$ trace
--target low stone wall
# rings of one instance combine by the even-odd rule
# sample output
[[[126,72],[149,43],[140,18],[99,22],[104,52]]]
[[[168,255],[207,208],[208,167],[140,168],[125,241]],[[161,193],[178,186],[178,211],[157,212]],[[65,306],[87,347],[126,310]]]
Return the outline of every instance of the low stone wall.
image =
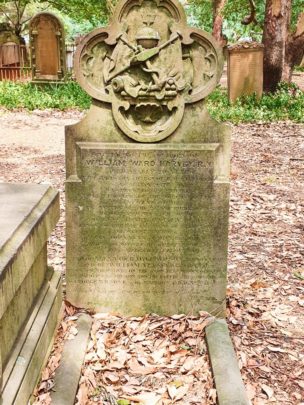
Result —
[[[57,302],[54,308],[54,300],[50,302],[50,311],[46,310],[44,317],[40,315],[41,332],[33,339],[29,343],[26,354],[21,357],[21,353],[38,318],[54,279],[53,270],[47,266],[47,241],[59,218],[59,196],[58,192],[46,185],[32,185],[0,184],[0,328],[2,383],[1,393],[5,404],[16,403],[27,403],[36,382],[46,354],[45,349],[37,356],[37,351],[43,330],[53,318],[52,325],[44,342],[44,349],[50,345],[57,322],[62,299],[60,294],[61,284],[61,277],[55,274],[55,289],[53,295]],[[36,356],[35,367],[31,370],[30,360]],[[23,389],[22,398],[16,399],[22,385]],[[23,368],[19,368],[24,359]],[[29,383],[23,384],[28,378]]]

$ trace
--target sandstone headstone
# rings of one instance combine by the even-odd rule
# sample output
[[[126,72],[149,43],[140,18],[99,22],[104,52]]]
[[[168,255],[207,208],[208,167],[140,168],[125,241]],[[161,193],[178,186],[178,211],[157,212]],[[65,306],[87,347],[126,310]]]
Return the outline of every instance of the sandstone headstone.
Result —
[[[32,69],[33,81],[59,81],[64,79],[66,71],[65,50],[65,39],[64,28],[60,20],[53,14],[47,12],[43,12],[36,15],[30,22],[30,39],[31,47]]]
[[[78,48],[75,61],[77,78],[82,87],[93,97],[93,105],[83,121],[66,129],[67,199],[67,299],[77,306],[94,308],[99,311],[115,311],[130,315],[140,315],[151,312],[162,314],[195,313],[203,309],[217,315],[223,315],[225,306],[229,198],[230,130],[212,119],[206,110],[204,99],[215,87],[219,81],[223,65],[222,55],[213,38],[205,32],[187,26],[184,10],[176,0],[146,1],[127,0],[119,3],[108,28],[97,29],[85,37]]]
[[[8,43],[13,43],[17,45],[20,44],[20,40],[19,39],[12,31],[9,25],[5,23],[0,23],[0,46],[2,46]]]
[[[263,62],[264,48],[263,44],[252,42],[246,42],[233,45],[228,48],[228,94],[230,102],[234,102],[240,97],[256,94],[259,99],[262,95],[263,91]]]
[[[25,52],[25,48],[20,48],[20,41],[18,37],[13,33],[8,25],[3,22],[0,26],[0,80],[11,80],[20,76],[19,70],[22,60],[24,60]]]

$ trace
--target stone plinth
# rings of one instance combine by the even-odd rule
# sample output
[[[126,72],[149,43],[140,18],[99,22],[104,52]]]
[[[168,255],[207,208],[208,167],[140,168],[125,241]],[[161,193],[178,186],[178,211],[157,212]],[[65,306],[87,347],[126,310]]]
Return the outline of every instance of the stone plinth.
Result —
[[[16,403],[27,403],[36,382],[46,354],[46,350],[52,339],[62,301],[60,275],[54,275],[52,270],[47,266],[47,241],[59,218],[59,193],[46,185],[32,185],[0,184],[0,318],[1,364],[3,372],[3,384],[2,389],[3,403],[10,403],[11,398],[17,396],[22,401]],[[18,360],[24,347],[28,349],[25,356],[29,362],[35,357],[35,363],[32,367],[27,367],[21,373],[20,369],[22,362]],[[44,328],[49,328],[47,336],[40,346]],[[31,330],[37,334],[40,329],[39,335],[27,341]],[[44,298],[51,294],[53,297],[47,305]],[[17,373],[18,379],[11,377]],[[28,383],[24,384],[24,379],[29,379]],[[44,306],[44,315],[40,314]]]
[[[60,81],[64,79],[66,72],[65,39],[64,27],[58,17],[51,13],[47,12],[42,12],[33,17],[30,23],[30,40],[31,48],[32,70],[33,81],[41,82],[56,81]]]
[[[263,62],[264,48],[263,44],[246,42],[233,45],[228,47],[228,93],[229,101],[233,103],[240,97],[256,94],[259,99],[262,95],[263,91]]]
[[[143,315],[149,312],[168,315],[178,313],[197,314],[201,309],[222,317],[225,311],[229,197],[230,130],[211,119],[205,108],[204,99],[217,85],[222,71],[223,57],[211,35],[187,26],[185,13],[178,1],[166,0],[160,3],[152,0],[140,4],[132,0],[118,3],[110,27],[96,30],[84,38],[78,48],[75,63],[77,80],[94,100],[87,117],[80,123],[66,129],[67,186],[67,299],[76,306],[85,307],[104,312],[116,311],[126,315]]]

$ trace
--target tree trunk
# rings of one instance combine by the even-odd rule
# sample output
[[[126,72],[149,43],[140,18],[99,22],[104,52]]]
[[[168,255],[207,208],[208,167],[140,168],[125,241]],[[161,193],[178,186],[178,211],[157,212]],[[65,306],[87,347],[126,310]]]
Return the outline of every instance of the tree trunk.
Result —
[[[296,32],[288,36],[288,39],[286,44],[285,59],[284,63],[282,76],[282,80],[287,82],[291,82],[293,70],[296,65],[300,65],[302,61],[304,54],[304,12],[299,15]]]
[[[227,42],[224,36],[223,35],[222,29],[223,25],[223,18],[222,13],[225,6],[227,0],[214,0],[213,5],[213,35],[217,41],[218,41],[221,46],[225,46]]]
[[[263,42],[265,47],[264,52],[264,90],[267,92],[273,92],[277,89],[278,83],[282,80],[284,63],[285,62],[286,46],[288,39],[288,30],[290,23],[292,0],[267,0],[266,5],[265,20],[264,25]]]

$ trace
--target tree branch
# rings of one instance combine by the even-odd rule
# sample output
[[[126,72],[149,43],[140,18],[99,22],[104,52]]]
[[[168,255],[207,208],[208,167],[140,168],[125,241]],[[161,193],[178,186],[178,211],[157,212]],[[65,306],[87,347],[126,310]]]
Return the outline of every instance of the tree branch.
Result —
[[[248,25],[252,23],[256,24],[258,23],[256,17],[256,6],[254,0],[249,0],[250,7],[251,13],[243,19],[242,24],[244,25]]]
[[[15,25],[14,21],[12,20],[6,12],[7,11],[3,11],[5,10],[0,6],[0,10],[9,21],[10,21],[13,26]]]

